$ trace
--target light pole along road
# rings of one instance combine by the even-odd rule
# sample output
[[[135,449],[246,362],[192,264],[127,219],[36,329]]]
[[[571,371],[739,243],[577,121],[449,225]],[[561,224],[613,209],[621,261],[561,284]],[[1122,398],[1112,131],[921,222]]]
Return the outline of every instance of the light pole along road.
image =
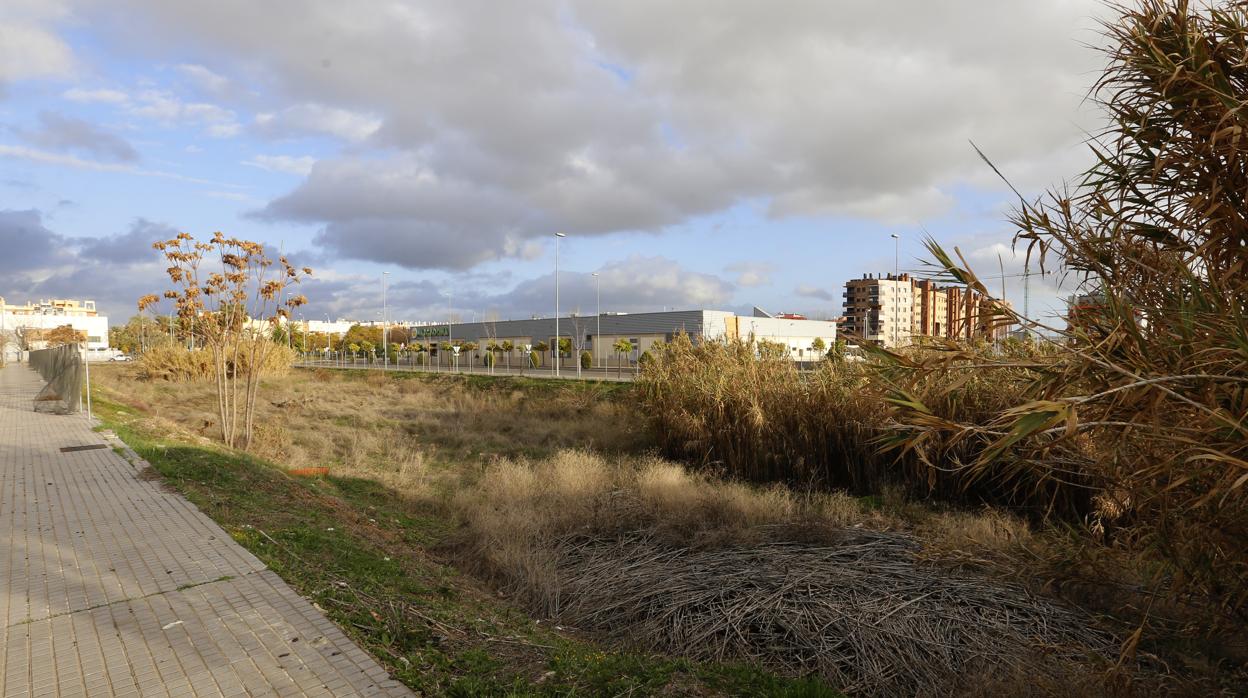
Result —
[[[386,278],[390,272],[383,270],[381,279],[382,295],[382,328],[383,332],[382,343],[383,355],[384,359],[383,364],[387,371],[389,367],[388,360],[389,353],[388,346],[388,315],[386,301]]]
[[[554,372],[556,377],[560,376],[561,350],[561,338],[559,326],[560,312],[559,283],[559,240],[568,236],[564,233],[555,233],[555,318],[554,359],[555,365]]]
[[[596,328],[594,338],[594,364],[596,368],[600,363],[598,347],[601,345],[601,305],[600,282],[600,277],[598,272],[593,272],[592,275],[595,279],[596,293]]]
[[[900,298],[899,259],[899,235],[895,234],[890,234],[895,242],[895,270],[893,288],[893,314],[894,316],[892,324],[893,334],[893,348],[898,349],[898,330],[900,319]]]

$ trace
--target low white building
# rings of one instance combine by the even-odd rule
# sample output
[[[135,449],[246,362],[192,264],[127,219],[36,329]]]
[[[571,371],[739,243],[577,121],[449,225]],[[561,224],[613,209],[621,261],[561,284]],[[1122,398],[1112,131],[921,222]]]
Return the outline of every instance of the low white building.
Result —
[[[736,331],[734,336],[746,340],[753,338],[757,341],[766,341],[772,344],[786,347],[790,358],[800,361],[812,361],[820,359],[836,342],[836,323],[831,321],[810,320],[802,318],[734,316]],[[822,340],[823,350],[819,352],[815,347],[815,339]]]
[[[310,333],[316,333],[333,335],[339,337],[344,336],[352,326],[359,323],[350,320],[338,319],[333,321],[323,320],[296,320],[296,325],[302,325],[303,332]]]

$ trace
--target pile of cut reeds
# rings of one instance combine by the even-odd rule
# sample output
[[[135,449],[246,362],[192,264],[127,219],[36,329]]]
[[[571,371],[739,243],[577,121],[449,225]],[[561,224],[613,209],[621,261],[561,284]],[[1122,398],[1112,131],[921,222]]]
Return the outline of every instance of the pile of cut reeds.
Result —
[[[568,537],[562,542],[558,594],[552,597],[550,614],[563,624],[606,634],[621,642],[704,660],[755,662],[794,675],[816,675],[855,695],[944,695],[968,677],[1006,674],[1063,684],[1073,672],[1087,674],[1096,666],[1110,666],[1118,645],[1077,613],[1014,585],[924,565],[914,557],[919,545],[907,534],[847,529],[835,545],[816,546],[777,542],[753,546],[698,550],[664,545],[644,536],[627,536],[611,541]]]

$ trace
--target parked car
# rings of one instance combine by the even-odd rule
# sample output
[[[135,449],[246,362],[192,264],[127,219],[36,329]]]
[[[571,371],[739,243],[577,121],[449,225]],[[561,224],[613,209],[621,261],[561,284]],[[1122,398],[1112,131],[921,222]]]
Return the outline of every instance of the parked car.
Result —
[[[133,360],[131,356],[124,354],[118,354],[113,356],[108,360],[111,362],[127,362]]]

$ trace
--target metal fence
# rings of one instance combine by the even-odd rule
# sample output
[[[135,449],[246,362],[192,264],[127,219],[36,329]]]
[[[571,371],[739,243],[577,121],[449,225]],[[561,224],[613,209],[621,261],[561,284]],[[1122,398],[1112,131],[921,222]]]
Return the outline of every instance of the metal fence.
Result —
[[[67,344],[53,348],[31,351],[29,355],[29,365],[38,371],[47,384],[35,398],[37,411],[57,411],[67,413],[78,413],[81,409],[83,381],[83,363],[77,345]]]

